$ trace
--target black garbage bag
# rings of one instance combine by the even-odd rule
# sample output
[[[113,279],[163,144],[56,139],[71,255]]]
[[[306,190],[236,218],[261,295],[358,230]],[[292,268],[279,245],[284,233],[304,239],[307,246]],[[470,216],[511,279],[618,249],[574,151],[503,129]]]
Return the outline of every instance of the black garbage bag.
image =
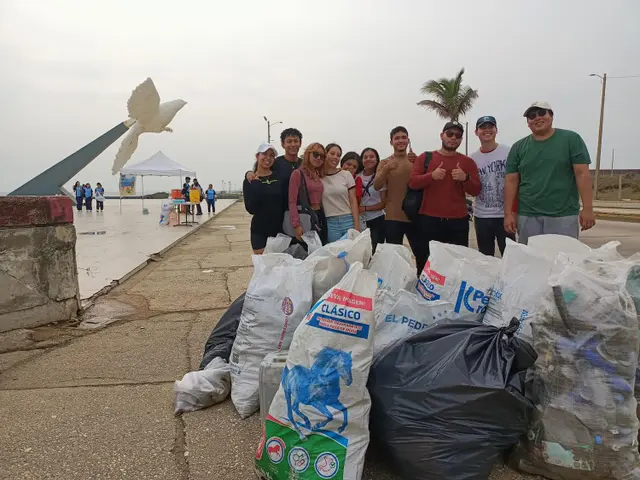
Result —
[[[386,452],[406,480],[487,480],[493,466],[503,451],[514,445],[526,432],[533,406],[525,393],[525,373],[536,361],[536,354],[530,345],[514,336],[518,322],[501,329],[471,321],[449,320],[434,325],[401,343],[390,346],[376,358],[370,372],[368,387],[372,398],[371,428],[373,441]]]
[[[202,360],[198,369],[203,370],[214,358],[219,357],[228,362],[236,335],[239,324],[245,297],[245,292],[234,301],[220,319],[212,331],[206,343]]]

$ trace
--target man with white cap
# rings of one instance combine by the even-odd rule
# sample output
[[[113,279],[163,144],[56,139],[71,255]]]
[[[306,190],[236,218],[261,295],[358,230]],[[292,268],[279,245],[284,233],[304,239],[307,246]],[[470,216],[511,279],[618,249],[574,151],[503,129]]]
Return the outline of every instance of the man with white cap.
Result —
[[[269,237],[274,237],[282,231],[284,212],[282,208],[284,192],[282,186],[282,179],[272,170],[277,154],[275,147],[268,143],[262,143],[258,148],[253,173],[252,180],[245,179],[243,183],[243,195],[246,210],[252,215],[250,240],[254,254],[262,254]]]
[[[590,158],[585,144],[580,135],[572,131],[553,127],[554,111],[548,103],[536,101],[524,113],[532,134],[516,142],[512,147],[508,156],[505,184],[504,225],[507,232],[518,233],[518,242],[526,244],[531,236],[543,234],[558,234],[578,238],[579,231],[591,229],[595,223],[592,200],[592,184],[589,170]],[[518,199],[517,214],[513,212],[513,206],[517,195]],[[582,201],[582,210],[580,210],[580,197]]]

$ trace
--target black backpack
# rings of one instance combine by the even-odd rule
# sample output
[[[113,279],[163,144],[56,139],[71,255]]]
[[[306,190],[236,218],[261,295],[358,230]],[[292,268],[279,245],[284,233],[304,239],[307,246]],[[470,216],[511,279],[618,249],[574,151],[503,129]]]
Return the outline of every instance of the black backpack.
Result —
[[[413,189],[408,187],[402,205],[402,209],[409,219],[409,220],[414,221],[418,219],[419,211],[420,210],[423,198],[423,189]],[[424,169],[426,174],[430,162],[432,158],[432,152],[425,152]]]

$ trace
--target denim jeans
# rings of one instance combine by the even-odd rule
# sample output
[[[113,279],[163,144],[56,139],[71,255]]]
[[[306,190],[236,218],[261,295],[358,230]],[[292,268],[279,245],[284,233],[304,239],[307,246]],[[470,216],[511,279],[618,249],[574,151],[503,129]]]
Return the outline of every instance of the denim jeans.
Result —
[[[349,229],[353,229],[354,227],[353,217],[350,213],[346,215],[344,215],[329,217],[328,216],[326,220],[327,224],[327,238],[329,244],[338,240],[347,233]]]

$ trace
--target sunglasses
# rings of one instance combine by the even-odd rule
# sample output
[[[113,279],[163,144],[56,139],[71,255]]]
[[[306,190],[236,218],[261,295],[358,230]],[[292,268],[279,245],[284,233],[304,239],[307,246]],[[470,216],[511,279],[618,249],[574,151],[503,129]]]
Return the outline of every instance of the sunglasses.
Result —
[[[457,139],[461,139],[463,135],[462,133],[457,131],[453,131],[449,130],[450,131],[446,131],[445,134],[448,138],[452,138],[454,137]]]
[[[548,111],[547,109],[535,109],[533,110],[532,110],[527,113],[527,117],[529,120],[533,120],[537,117],[543,117],[547,115]]]
[[[326,154],[317,151],[313,151],[312,154],[313,158],[316,159],[323,159],[324,161],[325,155]]]

